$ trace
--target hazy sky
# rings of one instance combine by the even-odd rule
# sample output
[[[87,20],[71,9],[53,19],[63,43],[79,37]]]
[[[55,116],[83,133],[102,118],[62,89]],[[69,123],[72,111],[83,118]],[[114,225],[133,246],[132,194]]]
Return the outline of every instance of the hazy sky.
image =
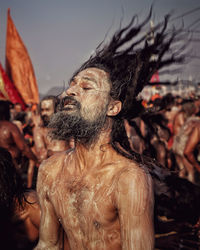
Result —
[[[5,64],[5,44],[6,34],[7,8],[11,8],[11,16],[24,43],[27,48],[32,61],[36,76],[40,93],[46,93],[52,86],[63,86],[63,83],[68,81],[73,72],[84,62],[96,47],[103,39],[107,31],[111,28],[109,35],[112,35],[114,30],[119,27],[119,23],[124,11],[124,26],[129,21],[134,14],[138,14],[139,18],[144,18],[147,14],[153,1],[147,0],[0,0],[0,60],[3,65]],[[155,21],[160,19],[171,10],[175,11],[175,17],[179,15],[195,8],[200,7],[200,0],[156,0],[154,4]],[[200,60],[193,60],[189,65],[184,65],[184,73],[179,77],[186,78],[191,74],[200,82],[200,69],[199,71]],[[200,17],[200,10],[190,15],[185,16],[185,27],[192,23]],[[195,54],[200,55],[200,47],[197,42],[194,46]],[[200,32],[200,21],[193,25],[194,29]],[[198,38],[200,33],[195,33],[193,38]]]

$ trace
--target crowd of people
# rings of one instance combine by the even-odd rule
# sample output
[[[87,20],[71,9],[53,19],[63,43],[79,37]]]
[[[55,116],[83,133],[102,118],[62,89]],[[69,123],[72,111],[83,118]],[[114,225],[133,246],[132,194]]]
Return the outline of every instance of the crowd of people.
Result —
[[[132,41],[150,19],[151,15],[141,24],[134,26],[135,16],[128,26],[116,32],[109,44],[96,50],[94,55],[89,58],[72,77],[68,89],[59,96],[45,96],[36,108],[29,106],[24,111],[19,103],[13,104],[7,101],[0,101],[0,202],[2,222],[1,231],[1,242],[5,249],[27,250],[35,248],[36,250],[49,249],[83,249],[108,250],[135,249],[140,250],[155,249],[180,249],[185,247],[186,234],[194,237],[188,239],[189,249],[199,247],[198,235],[200,222],[199,215],[200,204],[199,200],[200,190],[200,130],[200,97],[192,96],[186,100],[170,94],[154,100],[151,104],[144,107],[142,100],[136,99],[139,93],[155,72],[164,66],[182,60],[175,52],[168,60],[163,59],[176,35],[176,31],[166,32],[168,17],[157,27],[158,31],[154,44],[148,44],[145,37]],[[156,53],[159,60],[155,63],[151,58]],[[165,237],[173,243],[166,245]],[[137,45],[142,43],[143,47],[137,50]],[[180,231],[184,236],[180,240]]]
[[[54,96],[45,96],[36,109],[32,109],[22,110],[20,103],[13,104],[6,101],[0,101],[0,155],[1,159],[0,164],[2,165],[0,173],[1,183],[1,188],[6,197],[1,198],[6,202],[2,205],[7,209],[6,213],[9,219],[9,223],[5,219],[6,227],[13,235],[13,241],[7,244],[8,238],[5,236],[8,231],[3,231],[4,238],[9,250],[11,244],[13,249],[32,249],[37,242],[39,235],[40,216],[41,212],[36,191],[36,186],[38,169],[42,161],[57,153],[70,150],[74,148],[75,144],[74,140],[54,140],[49,133],[51,129],[48,126],[51,116],[59,111],[61,103],[58,97]],[[132,149],[137,153],[152,157],[162,166],[177,174],[181,178],[183,178],[196,185],[200,186],[200,165],[199,161],[200,155],[199,147],[200,139],[199,131],[200,127],[200,97],[190,97],[190,99],[183,99],[179,96],[173,96],[169,94],[161,98],[156,99],[144,108],[141,103],[140,109],[144,110],[141,116],[128,121],[124,121],[127,136]]]
[[[162,165],[171,170],[176,171],[180,177],[185,178],[199,186],[199,178],[200,166],[198,162],[199,160],[199,126],[200,116],[199,118],[200,110],[200,98],[197,96],[188,96],[187,100],[179,96],[174,96],[171,94],[167,94],[166,96],[160,97],[149,103],[149,108],[147,107],[143,115],[139,118],[134,119],[128,122],[126,120],[126,127],[130,143],[133,149],[139,153],[148,155],[154,158]],[[150,114],[146,114],[146,110],[153,110]]]

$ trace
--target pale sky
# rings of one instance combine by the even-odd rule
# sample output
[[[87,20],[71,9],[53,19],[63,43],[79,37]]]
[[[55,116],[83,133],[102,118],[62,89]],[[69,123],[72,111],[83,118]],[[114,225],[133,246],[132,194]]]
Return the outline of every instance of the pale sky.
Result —
[[[124,14],[123,24],[126,25],[134,14],[138,14],[139,20],[143,20],[147,15],[153,1],[147,0],[0,0],[0,60],[3,66],[5,65],[5,45],[6,33],[7,9],[11,8],[11,16],[22,39],[28,50],[35,72],[40,93],[44,94],[51,88],[55,86],[62,87],[64,82],[67,82],[75,70],[88,58],[91,53],[103,39],[108,30],[110,35],[119,27],[120,19]],[[174,10],[174,16],[178,16],[190,10],[200,7],[200,0],[158,0],[154,2],[154,10],[155,22],[159,20],[170,11]],[[200,81],[200,72],[199,67],[200,63],[200,59],[193,59],[188,65],[184,65],[183,73],[176,77],[187,79],[191,75],[198,81]],[[184,26],[187,27],[200,17],[200,10],[192,14],[184,17]],[[200,33],[200,21],[191,27],[195,30],[194,37],[199,39]],[[193,46],[194,55],[200,56],[200,46],[196,42]]]

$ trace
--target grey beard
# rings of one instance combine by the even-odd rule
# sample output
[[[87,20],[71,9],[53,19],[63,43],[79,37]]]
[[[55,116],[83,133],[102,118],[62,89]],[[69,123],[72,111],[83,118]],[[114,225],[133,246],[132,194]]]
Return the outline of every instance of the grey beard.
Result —
[[[80,142],[83,144],[90,145],[95,142],[95,141],[98,137],[98,136],[106,121],[106,111],[104,110],[98,116],[95,120],[96,121],[88,121],[83,118],[80,114],[68,114],[64,111],[60,111],[52,115],[52,116],[48,125],[48,128],[51,128],[50,136],[54,139],[67,141],[71,138],[74,138],[76,142]]]

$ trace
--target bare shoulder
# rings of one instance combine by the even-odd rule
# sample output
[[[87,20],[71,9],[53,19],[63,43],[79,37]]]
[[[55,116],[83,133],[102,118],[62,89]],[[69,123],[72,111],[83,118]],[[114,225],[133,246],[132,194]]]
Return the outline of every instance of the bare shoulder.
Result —
[[[119,169],[119,171],[118,176],[119,180],[123,179],[128,182],[131,181],[131,182],[135,180],[142,179],[145,181],[149,181],[147,180],[152,178],[151,177],[147,169],[140,164],[132,160],[126,159],[125,158]]]
[[[0,124],[2,126],[9,129],[15,129],[13,130],[17,129],[18,131],[18,129],[17,125],[12,122],[8,121],[1,121]]]
[[[39,228],[40,223],[40,219],[41,213],[39,203],[38,197],[36,191],[32,190],[30,191],[25,193],[26,199],[27,200],[26,204],[26,208],[28,212],[29,217],[33,225]]]
[[[30,216],[30,211],[34,210],[38,210],[38,214],[40,210],[39,207],[39,203],[36,191],[32,190],[24,193],[25,199],[23,201],[23,207],[22,207],[17,204],[16,205],[16,210],[15,212],[18,217],[21,220],[23,220],[28,219],[26,218]]]
[[[138,163],[130,161],[127,161],[128,164],[124,164],[124,165],[121,169],[117,177],[116,183],[115,196],[115,201],[116,201],[118,205],[116,206],[121,206],[125,201],[125,203],[129,202],[129,206],[131,203],[133,206],[133,210],[135,215],[140,215],[142,214],[150,208],[153,208],[154,201],[153,190],[152,179],[150,175],[147,170],[146,170],[141,166]]]
[[[50,186],[53,180],[54,181],[57,176],[58,175],[59,175],[63,168],[67,159],[69,158],[72,151],[72,150],[73,149],[57,153],[48,158],[49,159],[43,160],[43,161],[39,167],[38,176],[38,183],[42,185],[43,184],[45,183],[47,185],[47,189],[49,184]]]
[[[27,202],[31,204],[38,203],[38,199],[37,192],[35,190],[31,190],[26,192],[25,193],[25,197]]]

